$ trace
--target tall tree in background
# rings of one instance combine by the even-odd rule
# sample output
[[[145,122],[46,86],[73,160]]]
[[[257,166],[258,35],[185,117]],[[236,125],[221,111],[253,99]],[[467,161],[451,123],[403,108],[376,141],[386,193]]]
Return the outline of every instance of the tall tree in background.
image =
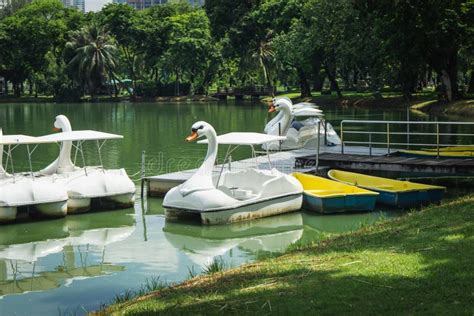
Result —
[[[87,26],[75,33],[72,40],[68,45],[75,53],[73,58],[69,61],[69,66],[76,71],[78,80],[82,83],[86,83],[93,98],[108,78],[110,82],[116,78],[114,73],[117,67],[118,57],[118,51],[114,41],[110,34],[101,27],[95,24]]]
[[[54,51],[63,44],[69,27],[66,20],[68,10],[57,0],[42,0],[33,2],[0,21],[0,50],[2,53],[2,63],[0,66],[0,74],[12,82],[15,95],[20,96],[21,92],[21,88],[24,81],[33,77],[39,72],[44,71],[48,64],[47,55],[48,51]]]

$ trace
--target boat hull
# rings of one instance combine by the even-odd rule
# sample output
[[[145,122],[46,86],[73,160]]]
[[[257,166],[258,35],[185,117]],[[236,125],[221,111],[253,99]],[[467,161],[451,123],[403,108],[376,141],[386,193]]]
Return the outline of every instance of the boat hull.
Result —
[[[439,202],[443,197],[446,188],[444,187],[390,179],[343,171],[337,170],[331,170],[327,173],[331,179],[352,185],[354,184],[359,187],[379,193],[377,203],[400,208],[416,207],[422,205]]]
[[[303,195],[303,209],[314,212],[325,214],[352,212],[373,211],[378,196],[372,194],[370,195],[350,195],[331,197],[323,198],[305,193]]]
[[[199,218],[202,223],[206,225],[216,225],[249,220],[277,215],[296,211],[301,209],[303,198],[301,194],[294,194],[245,205],[235,208],[224,209],[216,211],[200,211],[181,209],[165,208],[165,214],[168,219],[173,220],[191,218]]]
[[[15,220],[17,215],[17,209],[16,207],[12,207],[6,206],[4,207],[0,207],[0,223],[7,223]]]
[[[91,199],[89,198],[74,197],[70,196],[68,200],[67,207],[67,213],[70,214],[79,214],[88,212],[91,208]]]
[[[444,190],[440,189],[436,189],[423,191],[419,191],[397,192],[397,193],[382,191],[378,191],[372,188],[373,191],[380,192],[376,203],[378,203],[394,207],[404,208],[407,207],[414,207],[427,204],[440,202],[442,199],[444,194]]]
[[[67,200],[55,202],[48,203],[36,204],[31,206],[30,212],[33,217],[49,218],[59,218],[67,216]]]
[[[57,176],[59,181],[63,183],[67,190],[69,198],[68,207],[68,214],[76,214],[88,212],[92,209],[108,210],[115,209],[120,209],[133,207],[135,199],[135,194],[136,188],[124,169],[112,170],[108,170],[89,168],[86,174],[83,169],[74,172],[62,174]]]
[[[411,158],[426,158],[428,157],[433,158],[456,159],[465,159],[474,158],[474,151],[439,151],[439,152],[432,150],[399,150],[398,153],[399,156]]]

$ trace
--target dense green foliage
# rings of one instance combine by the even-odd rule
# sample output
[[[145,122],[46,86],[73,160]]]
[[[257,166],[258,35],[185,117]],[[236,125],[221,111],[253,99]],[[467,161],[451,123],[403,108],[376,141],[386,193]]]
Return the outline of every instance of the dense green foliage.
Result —
[[[100,12],[83,14],[76,10],[64,8],[59,0],[15,0],[0,12],[0,74],[10,82],[17,96],[24,92],[27,85],[30,93],[61,96],[127,93],[131,95],[156,96],[163,92],[166,85],[173,87],[174,94],[207,94],[210,87],[242,87],[256,85],[298,87],[302,96],[310,96],[312,91],[335,92],[340,98],[345,90],[370,91],[380,97],[382,90],[401,91],[407,100],[416,92],[426,88],[437,89],[439,98],[450,101],[474,91],[474,0],[381,1],[361,0],[248,0],[244,1],[222,0],[208,0],[203,8],[192,7],[185,2],[156,6],[139,12],[124,4],[108,4]],[[78,51],[86,47],[98,49],[97,44],[106,45],[108,51],[93,72],[84,68],[93,56]],[[100,32],[95,38],[90,31]],[[189,88],[182,90],[182,83]]]

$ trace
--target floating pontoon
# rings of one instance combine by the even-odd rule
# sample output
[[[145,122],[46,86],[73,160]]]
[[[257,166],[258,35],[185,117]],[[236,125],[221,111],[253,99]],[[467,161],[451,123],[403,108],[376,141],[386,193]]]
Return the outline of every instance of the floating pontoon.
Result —
[[[55,180],[61,183],[66,187],[69,198],[68,203],[68,213],[78,213],[88,211],[91,207],[93,200],[99,202],[94,204],[100,207],[115,208],[127,208],[133,206],[136,188],[134,183],[130,179],[124,169],[104,169],[102,161],[101,150],[107,140],[120,139],[124,137],[120,135],[88,130],[80,131],[72,131],[69,121],[63,114],[56,117],[55,127],[63,132],[43,136],[38,138],[40,142],[57,143],[61,146],[59,157],[47,167],[40,171],[39,174],[54,176]],[[86,166],[82,144],[87,141],[95,141],[97,146],[99,160],[100,166]],[[78,155],[82,158],[84,167],[80,168],[75,165]],[[74,146],[76,150],[74,157],[74,163],[71,159],[71,153]]]
[[[49,178],[38,178],[34,176],[32,169],[31,155],[38,144],[37,138],[24,135],[3,135],[0,129],[0,222],[8,222],[16,219],[19,207],[28,207],[30,214],[45,217],[62,217],[66,215],[68,197],[66,191],[61,184],[53,181]],[[30,174],[15,174],[12,151],[21,144],[27,147],[30,170]],[[11,168],[11,173],[7,173],[3,166],[3,158],[4,146],[7,147],[6,155],[7,159],[5,164]],[[34,150],[30,150],[32,145]]]

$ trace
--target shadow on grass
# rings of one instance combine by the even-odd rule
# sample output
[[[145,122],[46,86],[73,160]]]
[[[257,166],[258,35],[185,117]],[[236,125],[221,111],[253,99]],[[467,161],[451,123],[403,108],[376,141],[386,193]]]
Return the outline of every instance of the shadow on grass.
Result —
[[[391,222],[365,228],[355,233],[328,240],[319,246],[292,252],[278,258],[272,258],[234,270],[194,279],[181,285],[158,292],[121,306],[117,310],[134,315],[147,315],[151,313],[175,314],[192,313],[204,314],[225,312],[238,313],[268,313],[272,312],[298,314],[313,312],[328,314],[349,313],[367,314],[384,313],[440,313],[474,314],[474,207],[472,198],[462,203],[434,207],[427,212],[413,213]]]

